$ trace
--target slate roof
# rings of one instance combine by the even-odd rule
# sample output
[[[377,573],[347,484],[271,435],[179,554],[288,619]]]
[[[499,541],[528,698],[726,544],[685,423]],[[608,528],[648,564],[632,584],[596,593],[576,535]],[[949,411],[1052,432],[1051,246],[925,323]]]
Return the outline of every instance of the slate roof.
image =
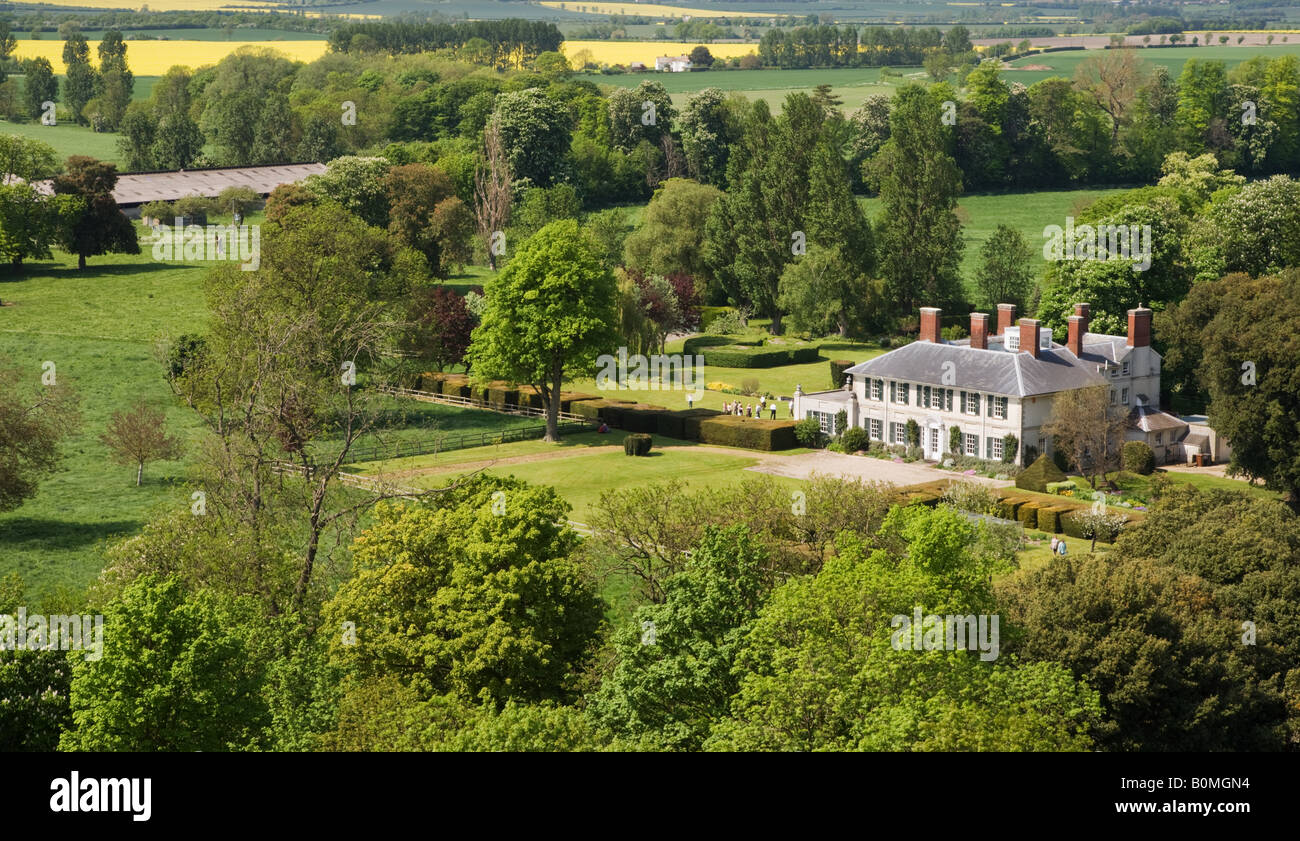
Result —
[[[1025,352],[1011,352],[1003,349],[1001,337],[990,337],[988,350],[970,348],[968,341],[958,343],[917,341],[847,369],[847,373],[862,377],[898,380],[1020,397],[1040,395],[1104,384],[1106,380],[1096,373],[1096,367],[1110,358],[1094,352],[1085,344],[1083,359],[1077,358],[1060,344],[1040,350],[1038,359]],[[943,383],[945,371],[952,371],[954,383]]]
[[[1186,429],[1188,424],[1172,415],[1147,405],[1141,405],[1132,409],[1129,416],[1129,424],[1145,432],[1162,431],[1172,429]]]
[[[298,182],[310,175],[326,172],[325,165],[317,163],[304,163],[231,168],[119,174],[113,193],[115,202],[120,206],[132,206],[151,201],[172,201],[187,196],[215,197],[225,188],[233,186],[245,186],[262,195],[268,194],[281,184]],[[32,184],[38,191],[47,195],[52,194],[52,181],[46,180]],[[14,176],[5,176],[5,183],[9,183]]]

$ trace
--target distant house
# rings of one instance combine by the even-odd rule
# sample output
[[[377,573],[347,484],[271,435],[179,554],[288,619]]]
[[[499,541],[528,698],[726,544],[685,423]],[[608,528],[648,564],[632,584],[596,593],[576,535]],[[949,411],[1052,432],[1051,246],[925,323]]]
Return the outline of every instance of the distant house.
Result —
[[[940,335],[940,310],[922,307],[920,340],[847,369],[845,387],[832,391],[805,393],[797,389],[794,396],[794,417],[816,419],[827,434],[832,431],[836,413],[845,411],[848,425],[866,429],[871,441],[905,445],[907,421],[915,421],[920,428],[923,458],[937,461],[950,454],[950,437],[955,426],[961,433],[960,454],[992,460],[1002,459],[1005,435],[1013,433],[1021,444],[1015,461],[1027,465],[1040,453],[1051,453],[1053,444],[1045,429],[1056,394],[1093,386],[1108,386],[1111,404],[1128,410],[1127,440],[1143,440],[1151,446],[1159,463],[1184,461],[1201,452],[1211,457],[1227,454],[1206,424],[1179,418],[1159,410],[1161,356],[1151,346],[1152,309],[1140,308],[1129,310],[1127,336],[1089,333],[1090,305],[1078,303],[1069,321],[1068,341],[1062,346],[1034,319],[1016,319],[1015,305],[999,304],[996,332],[990,334],[988,314],[971,313],[970,339],[946,342]]]
[[[631,62],[629,66],[629,72],[643,72],[647,70],[646,64],[642,62]]]
[[[661,56],[656,58],[655,65],[656,72],[685,72],[690,70],[692,66],[690,59],[684,55],[677,56]]]

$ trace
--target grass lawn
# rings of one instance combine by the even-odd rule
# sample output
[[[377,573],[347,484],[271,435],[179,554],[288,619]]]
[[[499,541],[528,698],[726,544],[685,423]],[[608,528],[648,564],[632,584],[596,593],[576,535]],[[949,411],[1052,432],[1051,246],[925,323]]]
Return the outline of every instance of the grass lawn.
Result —
[[[1203,491],[1222,490],[1243,493],[1263,499],[1277,500],[1281,498],[1281,494],[1258,485],[1254,485],[1242,479],[1233,479],[1214,475],[1175,471],[1159,470],[1151,476],[1144,476],[1122,471],[1117,474],[1112,474],[1111,478],[1124,494],[1143,499],[1148,498],[1153,478],[1158,475],[1175,482],[1189,484]],[[1095,486],[1085,478],[1076,476],[1071,479],[1079,487],[1091,489]]]
[[[905,80],[897,77],[883,78],[878,67],[861,68],[733,70],[684,73],[632,74],[614,75],[584,74],[579,77],[599,85],[634,88],[647,79],[661,83],[671,96],[674,105],[680,109],[692,94],[709,87],[742,92],[749,100],[765,100],[775,113],[780,111],[788,94],[798,91],[809,92],[819,84],[830,84],[835,95],[840,97],[846,114],[861,107],[868,97],[879,94],[891,96]],[[920,68],[902,68],[903,73],[918,72]]]
[[[1258,56],[1273,58],[1287,55],[1300,56],[1300,36],[1292,34],[1288,36],[1294,43],[1265,46],[1207,46],[1143,49],[1136,52],[1148,65],[1160,65],[1166,67],[1173,78],[1177,79],[1186,61],[1190,59],[1221,61],[1230,69],[1243,61]],[[1029,66],[1047,66],[1051,70],[1004,70],[1001,77],[1008,82],[1020,82],[1028,86],[1047,78],[1056,77],[1072,78],[1077,66],[1101,51],[1081,49],[1029,56],[1011,62],[1012,67]],[[1203,36],[1203,32],[1187,32],[1188,41],[1194,34]]]
[[[490,459],[504,459],[560,452],[558,457],[538,461],[507,463],[485,468],[487,474],[518,477],[534,484],[551,485],[573,506],[572,519],[585,523],[603,491],[680,480],[692,487],[710,487],[738,483],[758,475],[744,469],[758,463],[759,457],[740,449],[726,454],[710,451],[695,451],[699,445],[656,436],[656,447],[648,457],[629,457],[620,449],[624,435],[617,431],[608,434],[582,433],[568,436],[559,444],[532,441],[362,465],[360,472],[369,473],[437,467],[449,467]],[[397,479],[400,484],[423,488],[443,487],[462,472],[451,470],[441,473]],[[801,480],[773,476],[782,485],[800,486]],[[668,450],[659,449],[663,443],[676,448]],[[610,452],[599,448],[612,446],[619,448]]]
[[[72,155],[86,155],[102,160],[117,163],[120,169],[123,163],[117,144],[119,135],[115,133],[97,133],[86,127],[62,122],[53,126],[45,126],[36,121],[25,123],[14,123],[0,120],[0,131],[41,140],[51,145],[63,160]]]
[[[862,362],[884,353],[877,345],[834,338],[812,340],[820,349],[822,358],[817,362],[768,368],[728,368],[705,365],[703,371],[704,383],[722,383],[739,388],[748,380],[757,380],[759,389],[780,396],[791,396],[797,384],[806,392],[833,388],[829,361],[842,359]],[[598,390],[594,379],[574,380],[565,386],[568,390],[605,396],[613,399],[634,400],[675,409],[687,407],[685,392],[653,389],[647,387],[606,391]],[[697,408],[721,409],[724,403],[736,399],[752,403],[755,399],[718,391],[707,391],[693,404]],[[666,354],[682,353],[683,340],[666,342]],[[778,407],[777,419],[789,419],[788,409]],[[769,346],[778,347],[776,340],[796,341],[787,337],[768,338]]]

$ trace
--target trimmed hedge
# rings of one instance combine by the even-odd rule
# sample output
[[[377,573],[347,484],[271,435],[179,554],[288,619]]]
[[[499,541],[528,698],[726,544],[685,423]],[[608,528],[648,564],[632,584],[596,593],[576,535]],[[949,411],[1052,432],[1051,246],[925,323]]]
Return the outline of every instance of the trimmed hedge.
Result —
[[[844,384],[846,370],[856,364],[850,360],[830,360],[831,380],[834,388],[842,388]]]
[[[1135,440],[1126,442],[1121,449],[1123,470],[1140,475],[1150,475],[1155,469],[1155,456],[1151,447],[1144,442]]]
[[[700,417],[686,418],[684,424],[687,440],[697,440],[702,443],[769,451],[795,448],[798,444],[794,435],[794,422],[748,419],[727,415],[716,414],[711,417]]]
[[[1019,505],[1016,512],[1016,518],[1025,528],[1032,529],[1037,528],[1039,506],[1037,502],[1031,500],[1027,500]]]
[[[1068,477],[1058,468],[1046,454],[1039,456],[1032,464],[1017,476],[1015,483],[1017,488],[1039,492],[1046,493],[1048,483],[1065,481]]]
[[[732,345],[737,343],[737,338],[717,335],[701,335],[686,339],[683,344],[683,354],[692,355],[699,353],[705,348]],[[759,339],[752,343],[761,345],[763,340]]]
[[[520,392],[516,389],[503,384],[499,385],[494,384],[487,387],[488,405],[498,409],[503,409],[507,405],[518,406],[520,401]]]
[[[767,368],[816,362],[821,358],[818,348],[814,347],[788,348],[790,349],[745,348],[733,346],[727,346],[704,351],[704,364],[717,367],[736,368]]]
[[[652,446],[652,436],[646,434],[634,433],[626,436],[624,440],[624,444],[625,454],[631,456],[648,456]]]

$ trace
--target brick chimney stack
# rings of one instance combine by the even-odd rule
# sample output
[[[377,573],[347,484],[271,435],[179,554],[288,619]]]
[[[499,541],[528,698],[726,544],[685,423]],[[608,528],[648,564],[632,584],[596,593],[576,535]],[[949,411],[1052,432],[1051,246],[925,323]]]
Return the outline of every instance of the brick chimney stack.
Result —
[[[1127,347],[1146,347],[1150,345],[1153,311],[1140,305],[1139,308],[1128,310],[1128,320]]]
[[[934,343],[941,343],[940,323],[941,309],[932,307],[921,307],[920,312],[920,333],[919,340]]]
[[[1039,336],[1040,328],[1038,319],[1023,318],[1019,320],[1019,333],[1020,351],[1030,353],[1034,358],[1039,358]]]
[[[988,346],[988,332],[989,318],[988,314],[975,312],[970,314],[970,347],[985,350]]]
[[[1088,331],[1090,323],[1090,305],[1086,303],[1076,303],[1075,308],[1075,313],[1068,318],[1068,331],[1067,348],[1077,359],[1082,357],[1084,336]]]
[[[1001,303],[997,305],[997,333],[994,335],[1002,335],[1016,323],[1016,305]]]

